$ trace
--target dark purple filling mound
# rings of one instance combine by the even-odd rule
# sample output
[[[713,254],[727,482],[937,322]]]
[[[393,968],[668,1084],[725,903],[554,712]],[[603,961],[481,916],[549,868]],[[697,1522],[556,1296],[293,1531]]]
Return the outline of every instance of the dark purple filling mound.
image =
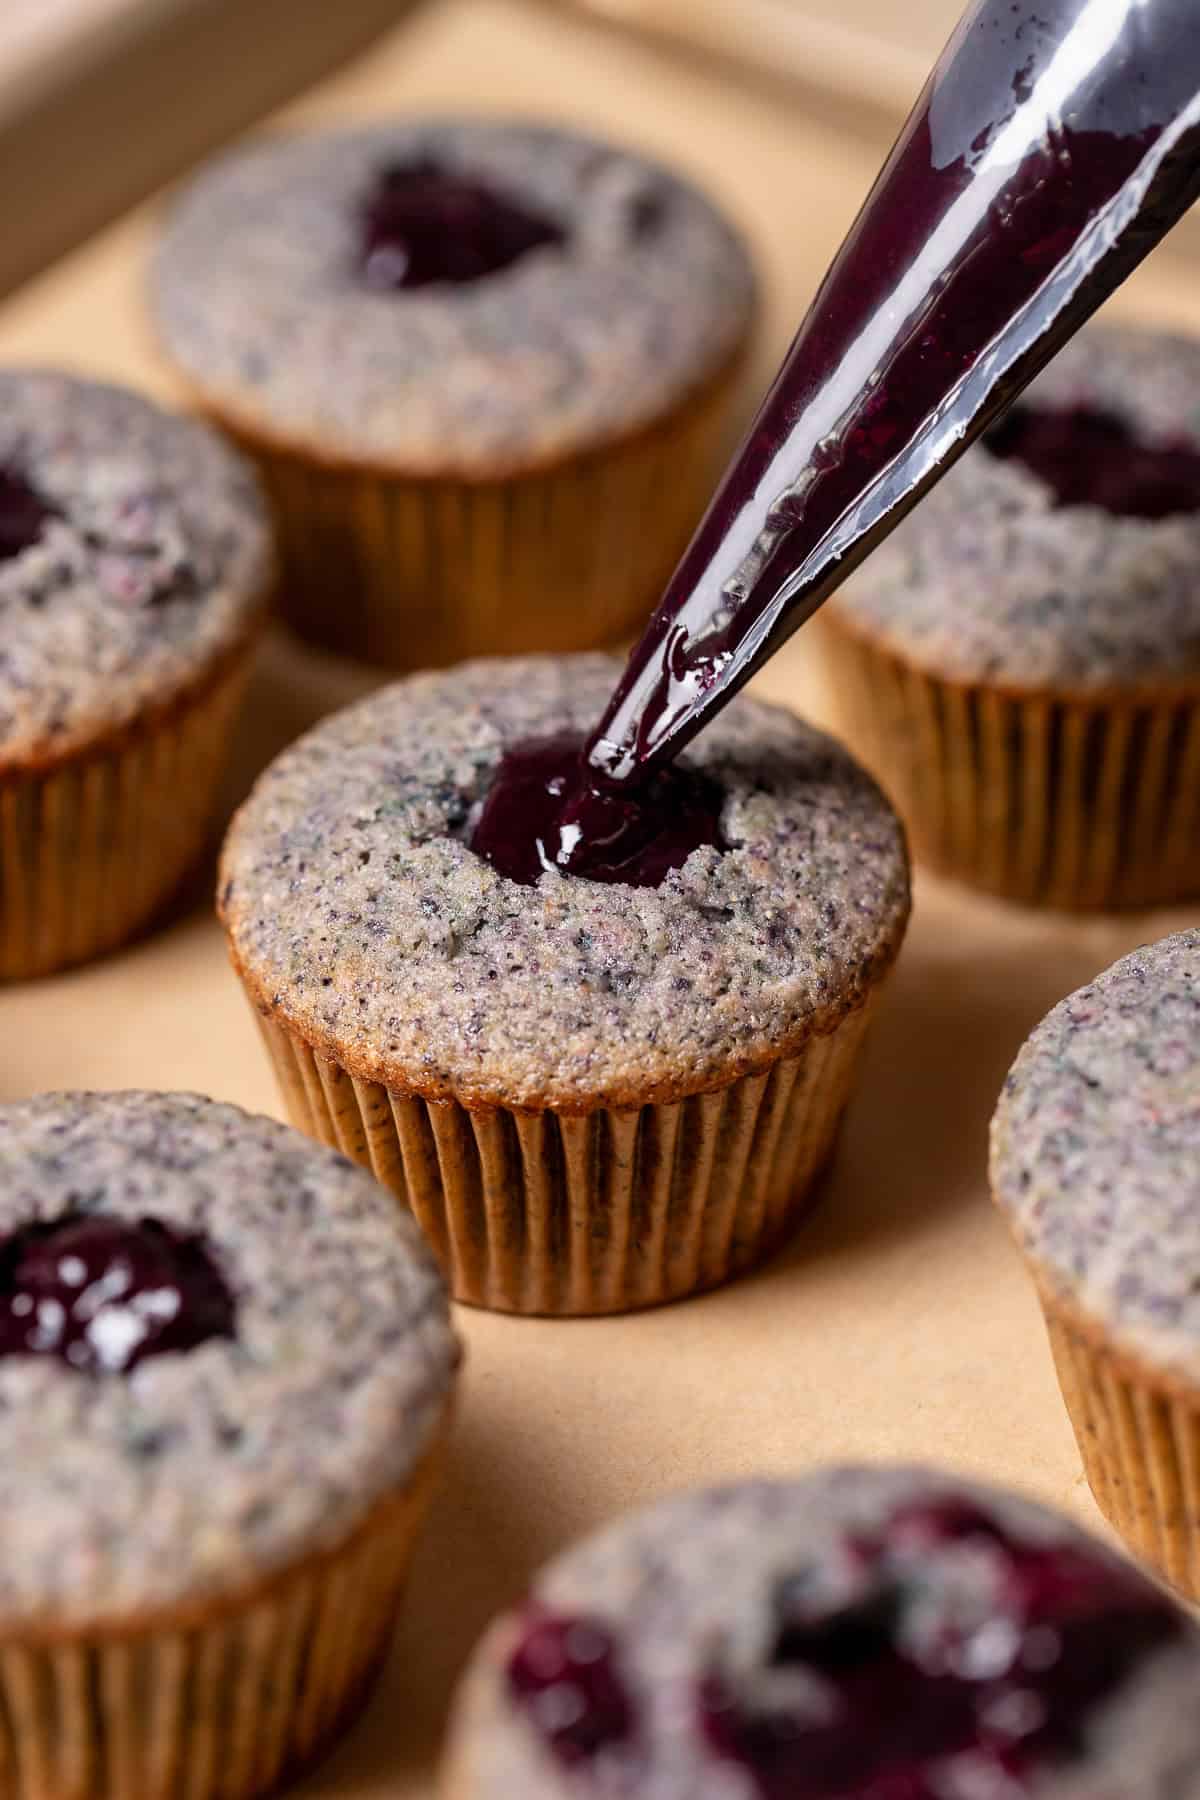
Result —
[[[962,1502],[910,1508],[895,1518],[881,1540],[850,1545],[862,1576],[854,1600],[838,1611],[814,1611],[803,1579],[782,1583],[775,1593],[776,1629],[770,1661],[773,1671],[794,1669],[818,1677],[824,1701],[808,1712],[757,1705],[753,1682],[714,1671],[702,1687],[699,1719],[713,1749],[749,1769],[764,1800],[939,1800],[946,1790],[947,1763],[970,1752],[977,1771],[991,1770],[1021,1791],[1038,1768],[1079,1755],[1088,1714],[1129,1677],[1142,1658],[1174,1641],[1181,1629],[1178,1613],[1141,1577],[1074,1546],[1043,1547],[1013,1541],[990,1518]],[[946,1579],[952,1556],[977,1559],[977,1578],[994,1597],[990,1607],[963,1606],[964,1585]]]
[[[386,167],[380,172],[361,206],[360,271],[368,286],[381,291],[407,290],[440,283],[467,284],[502,270],[537,248],[563,245],[567,235],[560,225],[472,178],[440,166],[430,158]]]
[[[544,872],[553,869],[599,881],[656,887],[698,847],[709,845],[726,850],[720,827],[722,795],[715,783],[693,771],[669,765],[636,791],[609,792],[584,780],[581,738],[564,734],[517,745],[502,757],[471,839],[471,848],[506,877],[533,886]]]
[[[0,467],[0,561],[11,559],[39,542],[47,522],[56,515],[17,469]]]
[[[234,1338],[236,1325],[234,1300],[201,1238],[179,1234],[153,1218],[128,1221],[105,1215],[76,1215],[54,1222],[29,1225],[0,1241],[0,1355],[54,1355],[82,1373],[123,1373],[148,1356],[190,1349],[211,1338]]]
[[[1016,1541],[973,1505],[950,1501],[906,1508],[875,1541],[849,1541],[854,1597],[835,1609],[820,1608],[818,1584],[803,1574],[781,1581],[773,1594],[774,1626],[766,1667],[734,1671],[716,1664],[698,1686],[696,1727],[713,1753],[746,1769],[763,1800],[940,1800],[967,1787],[949,1784],[955,1759],[969,1756],[975,1791],[1027,1792],[1036,1773],[1080,1755],[1089,1714],[1132,1675],[1142,1659],[1176,1641],[1183,1629],[1179,1612],[1139,1575],[1076,1546],[1042,1546]],[[637,1742],[638,1716],[619,1672],[620,1646],[607,1625],[533,1612],[507,1668],[509,1691],[556,1756],[569,1765],[585,1764],[606,1746]]]
[[[531,1616],[524,1635],[510,1659],[507,1672],[510,1692],[528,1713],[557,1756],[569,1765],[589,1760],[606,1745],[624,1739],[633,1730],[633,1710],[618,1673],[614,1640],[606,1628],[584,1618],[564,1619],[541,1613]]]
[[[1186,445],[1154,446],[1141,442],[1122,418],[1104,411],[1079,408],[1061,413],[1018,404],[983,439],[988,450],[1003,461],[1015,457],[1051,489],[1057,506],[1092,505],[1115,515],[1153,520],[1200,510],[1200,453]]]

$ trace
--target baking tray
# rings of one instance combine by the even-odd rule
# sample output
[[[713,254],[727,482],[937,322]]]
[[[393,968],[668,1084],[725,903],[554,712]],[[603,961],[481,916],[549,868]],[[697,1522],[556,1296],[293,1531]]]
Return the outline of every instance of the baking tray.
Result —
[[[1054,1001],[1135,944],[1195,919],[1186,912],[1077,920],[1028,914],[917,875],[914,922],[868,1052],[865,1072],[819,1212],[784,1253],[752,1278],[704,1299],[625,1319],[557,1323],[460,1314],[468,1355],[455,1453],[418,1560],[395,1652],[375,1701],[342,1748],[296,1792],[329,1800],[432,1800],[437,1750],[452,1682],[487,1617],[518,1595],[532,1568],[583,1530],[682,1484],[750,1473],[792,1471],[830,1457],[927,1459],[1021,1487],[1096,1524],[1054,1378],[1034,1296],[984,1190],[985,1136],[990,1107],[1021,1039]],[[632,139],[688,168],[727,202],[749,233],[765,273],[765,336],[750,386],[765,381],[874,172],[877,156],[858,134],[687,61],[673,62],[626,38],[517,0],[448,0],[291,111],[291,121],[364,118],[400,107],[469,107],[553,115]],[[279,1100],[203,893],[158,935],[91,968],[0,993],[0,1100],[55,1086],[186,1087],[275,1113]],[[57,359],[162,391],[162,377],[146,354],[137,294],[151,219],[145,211],[125,220],[0,308],[0,357]],[[278,638],[266,647],[237,751],[229,804],[269,756],[322,711],[362,690],[363,680]],[[1119,298],[1119,312],[1200,330],[1200,299],[1190,266],[1161,251]],[[821,717],[828,702],[803,633],[760,677],[759,691]]]

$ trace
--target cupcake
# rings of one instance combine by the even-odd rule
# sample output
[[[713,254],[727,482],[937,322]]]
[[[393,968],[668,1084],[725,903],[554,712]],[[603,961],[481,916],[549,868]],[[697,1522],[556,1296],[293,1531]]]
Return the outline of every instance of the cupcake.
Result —
[[[660,1800],[1097,1800],[1191,1800],[1200,1794],[1200,1727],[1194,1700],[1200,1673],[1200,1634],[1178,1606],[1129,1565],[1060,1516],[1011,1495],[919,1469],[839,1468],[788,1481],[756,1481],[679,1496],[612,1525],[539,1573],[524,1604],[491,1628],[470,1665],[453,1724],[442,1800],[572,1800],[582,1794]]]
[[[367,1175],[277,1124],[191,1095],[53,1094],[0,1109],[0,1500],[6,1552],[0,1564],[0,1793],[8,1800],[242,1799],[265,1791],[318,1755],[359,1704],[386,1649],[397,1594],[439,1457],[456,1355],[442,1282],[422,1244]]]
[[[645,846],[639,864],[604,881],[504,863],[511,845],[493,810],[510,762],[573,750],[618,677],[616,660],[590,656],[479,662],[394,684],[319,725],[266,771],[232,827],[221,862],[220,905],[235,964],[258,1016],[293,1121],[371,1167],[419,1219],[461,1300],[522,1313],[598,1313],[652,1304],[715,1285],[757,1261],[801,1215],[832,1149],[873,1001],[901,943],[909,906],[903,831],[876,787],[833,742],[780,710],[739,698],[711,725],[665,780],[666,828]],[[489,861],[472,847],[490,821]]]
[[[1200,931],[1190,930],[1137,950],[1055,1007],[1026,1042],[1008,1078],[992,1124],[992,1187],[1037,1283],[1061,1385],[1090,1484],[1100,1508],[1136,1551],[1185,1592],[1200,1599],[1200,1223],[1194,1197],[1200,1174]]]
[[[195,404],[214,418],[257,460],[276,506],[287,566],[282,599],[290,621],[308,638],[342,653],[410,670],[487,652],[590,649],[632,630],[656,600],[709,495],[756,303],[753,273],[741,240],[719,212],[686,182],[646,159],[571,132],[514,123],[422,120],[264,142],[212,164],[185,190],[167,220],[150,279],[157,341]]]
[[[204,851],[220,773],[272,574],[270,535],[258,488],[248,468],[203,425],[171,416],[132,394],[49,371],[0,370],[0,980],[38,975],[97,955],[127,940],[171,898]]]
[[[1062,907],[1148,906],[1200,893],[1200,342],[1095,327],[1072,342],[997,427],[966,455],[825,610],[822,633],[844,728],[852,744],[881,772],[909,825],[918,857],[943,872],[1013,899]]]

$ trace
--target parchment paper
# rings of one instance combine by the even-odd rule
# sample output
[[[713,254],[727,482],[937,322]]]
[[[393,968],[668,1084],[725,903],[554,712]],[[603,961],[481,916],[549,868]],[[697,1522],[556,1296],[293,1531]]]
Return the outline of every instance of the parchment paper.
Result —
[[[758,1471],[789,1471],[828,1457],[929,1459],[1023,1487],[1095,1523],[1029,1285],[985,1196],[985,1128],[1000,1081],[1023,1036],[1054,1001],[1134,945],[1186,923],[1194,911],[1079,920],[1032,915],[919,877],[913,927],[869,1050],[866,1072],[819,1215],[764,1272],[710,1298],[611,1322],[542,1323],[462,1314],[468,1359],[454,1461],[423,1547],[392,1664],[375,1701],[346,1744],[300,1792],[349,1800],[428,1800],[448,1692],[469,1647],[494,1609],[518,1595],[530,1569],[573,1537],[623,1509],[682,1484]],[[448,0],[294,111],[321,120],[460,105],[554,115],[641,142],[691,169],[736,210],[760,252],[767,292],[764,344],[750,391],[765,381],[875,170],[872,150],[771,100],[521,0]],[[228,968],[204,885],[166,930],[125,953],[81,972],[0,993],[0,1099],[63,1086],[191,1088],[274,1113],[279,1106],[250,1017]],[[0,357],[62,362],[162,390],[139,320],[138,285],[149,220],[126,221],[0,310]],[[354,695],[363,681],[279,639],[267,646],[239,746],[231,802],[270,755],[322,710]],[[1200,328],[1194,278],[1164,249],[1118,300],[1117,311]],[[797,640],[761,678],[761,691],[820,716],[825,700],[805,646]],[[133,129],[150,129],[169,96],[151,95]],[[67,173],[47,169],[44,205]]]

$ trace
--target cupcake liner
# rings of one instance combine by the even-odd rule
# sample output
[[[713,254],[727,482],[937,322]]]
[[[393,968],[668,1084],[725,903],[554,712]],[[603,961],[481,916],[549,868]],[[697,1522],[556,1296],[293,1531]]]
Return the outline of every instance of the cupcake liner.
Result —
[[[284,557],[282,611],[301,635],[341,654],[402,670],[446,664],[477,655],[588,649],[610,643],[639,624],[656,601],[708,497],[738,370],[727,369],[658,425],[612,445],[532,472],[491,480],[412,478],[382,469],[326,464],[255,437],[234,420],[212,415],[257,464],[274,507]]]
[[[133,727],[44,769],[14,767],[0,772],[0,980],[27,979],[96,957],[128,940],[171,898],[203,855],[231,731],[249,670],[250,648],[246,645],[203,688]]]
[[[402,1492],[383,1501],[349,1541],[335,1551],[305,1559],[247,1600],[233,1601],[207,1618],[158,1619],[143,1626],[32,1638],[0,1638],[0,1800],[222,1800],[241,1800],[270,1791],[320,1757],[364,1701],[386,1654],[402,1581],[440,1459],[440,1444]]]
[[[807,1211],[811,1190],[832,1152],[874,997],[845,1014],[832,1033],[812,1038],[795,1054],[717,1090],[634,1110],[597,1110],[586,1114],[478,1108],[396,1092],[352,1075],[272,1016],[255,1008],[292,1123],[366,1166],[410,1209],[440,1259],[457,1300],[500,1311],[561,1316],[609,1313],[659,1304],[719,1285],[759,1261]]]
[[[820,630],[846,739],[883,780],[911,832],[917,858],[938,871],[1008,898],[1066,909],[1137,907],[1170,903],[1200,893],[1200,691],[1081,696],[1010,692],[933,675],[870,643],[836,619],[824,619]]]
[[[1041,1298],[1061,1390],[1073,1426],[1089,1486],[1102,1513],[1137,1555],[1191,1599],[1200,1599],[1200,1397],[1155,1378],[1154,1373],[1105,1347],[1054,1295],[1043,1290]]]

